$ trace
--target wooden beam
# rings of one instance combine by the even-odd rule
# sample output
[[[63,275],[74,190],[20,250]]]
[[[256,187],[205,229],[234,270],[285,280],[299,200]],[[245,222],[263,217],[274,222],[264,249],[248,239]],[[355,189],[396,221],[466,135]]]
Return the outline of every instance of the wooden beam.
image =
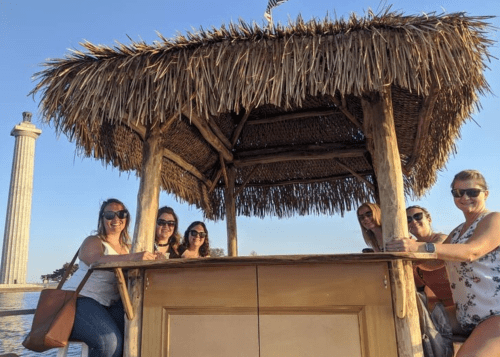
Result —
[[[144,141],[146,136],[146,127],[143,126],[139,124],[133,123],[132,121],[128,121],[127,124],[131,129],[139,135],[142,141]]]
[[[248,122],[247,125],[255,125],[275,123],[285,121],[291,120],[304,119],[312,117],[325,116],[329,116],[337,114],[343,114],[337,109],[329,109],[327,110],[316,110],[304,112],[294,112],[272,117],[262,119],[258,119],[254,120]]]
[[[384,218],[382,225],[384,244],[396,237],[404,237],[408,236],[408,229],[406,217],[403,181],[401,166],[401,161],[398,148],[392,107],[391,88],[388,86],[378,93],[372,93],[362,98],[363,112],[369,119],[372,123],[374,150],[374,155],[373,159],[379,187],[381,202],[381,208]]]
[[[425,142],[428,138],[428,131],[430,124],[432,115],[438,96],[438,86],[436,82],[437,81],[433,81],[430,88],[428,96],[424,99],[419,115],[417,131],[415,139],[415,143],[413,147],[411,156],[405,165],[405,169],[408,173],[418,160],[421,154],[421,150]]]
[[[222,168],[220,168],[217,172],[212,181],[212,183],[211,187],[210,187],[208,192],[209,194],[214,190],[217,185],[220,178],[222,174]]]
[[[420,325],[419,321],[415,287],[413,275],[412,262],[408,261],[397,260],[390,262],[390,278],[394,310],[394,318],[398,351],[398,356],[403,357],[415,357],[413,356],[423,357],[423,351],[421,342]],[[400,317],[403,313],[403,318]]]
[[[228,180],[228,184],[224,192],[225,194],[226,221],[227,231],[227,238],[228,256],[238,256],[237,239],[237,226],[236,217],[235,190],[236,170],[234,166],[230,166],[227,171]]]
[[[373,135],[374,153],[373,157],[380,195],[380,205],[383,218],[382,227],[384,246],[386,242],[398,237],[407,237],[408,233],[405,206],[403,179],[394,121],[391,92],[390,85],[381,88],[379,92],[368,93],[362,97],[363,117],[372,123],[371,128]],[[396,329],[399,356],[422,356],[421,336],[419,328],[418,313],[413,290],[413,300],[409,295],[414,285],[413,274],[406,272],[406,268],[402,268],[395,265],[391,271],[391,278],[396,294]]]
[[[191,111],[186,107],[182,109],[182,114],[188,118],[195,126],[200,132],[203,137],[216,151],[222,155],[227,162],[233,162],[233,155],[227,146],[221,141],[217,135],[215,135],[209,125],[205,119],[200,117],[195,113]]]
[[[235,197],[237,197],[242,192],[244,188],[252,177],[255,172],[261,165],[255,165],[251,171],[247,176],[242,184],[238,186],[240,187],[238,189],[235,193]]]
[[[246,187],[267,187],[280,185],[281,186],[285,185],[302,184],[320,183],[322,182],[335,180],[344,179],[353,176],[350,174],[343,174],[341,175],[335,175],[312,179],[298,179],[294,180],[278,181],[270,183],[264,183],[246,184]],[[358,174],[363,176],[370,175],[374,175],[374,171],[365,171],[363,172],[358,172]],[[238,185],[237,188],[241,188],[241,185]]]
[[[219,127],[212,118],[209,117],[207,120],[209,126],[213,132],[219,139],[228,149],[232,148],[232,145],[230,141],[221,130]]]
[[[211,187],[213,183],[207,178],[194,166],[186,161],[180,156],[173,152],[167,149],[163,149],[163,156],[168,159],[172,161],[185,170],[203,182],[207,187]]]
[[[159,191],[161,175],[162,159],[161,135],[152,131],[148,128],[146,132],[143,148],[143,158],[141,170],[139,191],[137,201],[137,211],[131,253],[145,251],[153,252],[153,248],[155,236],[155,223],[159,201]],[[134,313],[134,317],[130,320],[126,320],[125,329],[125,336],[124,357],[140,357],[142,332],[142,314],[143,294],[144,274],[142,270],[131,270],[129,273],[129,292]]]
[[[233,133],[231,141],[231,148],[234,148],[239,138],[243,128],[248,119],[253,108],[249,107],[251,108],[248,108],[243,116],[243,117]]]
[[[227,175],[226,165],[224,161],[224,159],[221,154],[219,157],[220,161],[221,169],[221,171],[223,175],[225,183],[225,187],[227,188],[229,184],[228,173]]]
[[[130,120],[127,120],[128,116],[127,116],[123,118],[123,122],[135,132],[139,135],[143,142],[145,140],[146,132],[146,127],[140,124],[134,122]],[[158,131],[159,135],[165,133],[172,124],[173,123],[175,119],[180,114],[175,114],[171,115],[166,121],[160,124]]]
[[[122,270],[121,268],[115,268],[114,271],[117,281],[118,288],[120,295],[124,308],[126,315],[129,320],[133,319],[134,315],[134,313],[129,294],[127,287],[126,281]]]
[[[333,101],[334,103],[343,114],[354,124],[362,131],[363,127],[353,114],[348,111],[344,97],[342,97],[342,103],[335,97],[333,97]]]
[[[367,180],[362,176],[357,173],[353,170],[338,160],[335,160],[336,163],[343,168],[348,171],[355,177],[359,180],[364,183],[373,191],[375,191],[375,188],[373,184]]]
[[[359,149],[367,151],[365,144],[349,144],[349,145],[337,143],[322,143],[319,144],[294,145],[292,150],[296,151],[321,152],[331,151],[342,150],[353,150]],[[242,159],[248,157],[254,157],[271,154],[286,153],[291,151],[291,146],[277,146],[279,147],[274,147],[241,151],[237,151],[234,156],[235,160]]]
[[[321,152],[316,150],[310,151],[300,151],[280,152],[282,153],[264,155],[239,159],[235,159],[233,163],[237,167],[252,166],[258,164],[268,164],[280,162],[314,160],[325,160],[337,158],[359,157],[364,155],[365,149],[359,148],[361,149],[334,150]]]

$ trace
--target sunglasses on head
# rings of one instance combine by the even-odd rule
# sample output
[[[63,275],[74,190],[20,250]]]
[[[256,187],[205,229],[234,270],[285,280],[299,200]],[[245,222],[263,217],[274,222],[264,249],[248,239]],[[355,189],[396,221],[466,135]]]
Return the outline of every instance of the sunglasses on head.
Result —
[[[372,218],[373,216],[373,212],[371,211],[369,211],[363,214],[359,214],[358,216],[358,218],[361,222],[364,218]]]
[[[478,197],[481,192],[485,192],[485,190],[477,189],[452,189],[451,192],[454,198],[459,198],[463,196],[464,196],[465,193],[468,197],[472,198],[474,198]]]
[[[112,220],[116,217],[120,218],[118,219],[123,219],[128,218],[129,214],[127,210],[121,210],[117,211],[105,211],[102,216],[107,220]]]
[[[199,232],[195,230],[190,230],[190,235],[195,238],[199,236],[201,238],[206,238],[207,234],[206,232]]]
[[[412,222],[413,220],[417,221],[421,221],[423,217],[423,212],[418,212],[411,216],[407,216],[407,218],[408,224]]]
[[[162,219],[158,219],[157,221],[157,225],[164,227],[163,226],[175,227],[175,221],[169,221]]]

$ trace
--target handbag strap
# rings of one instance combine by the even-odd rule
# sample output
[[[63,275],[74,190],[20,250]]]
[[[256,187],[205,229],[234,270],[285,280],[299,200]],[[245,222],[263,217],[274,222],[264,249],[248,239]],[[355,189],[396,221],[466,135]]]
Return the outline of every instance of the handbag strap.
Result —
[[[74,264],[79,253],[79,249],[66,269],[64,274],[56,289],[61,289],[63,285],[70,273]],[[89,269],[77,288],[75,292],[78,294],[90,276],[91,272],[92,273],[93,269]]]
[[[61,289],[64,283],[69,275],[78,256],[79,252],[80,249],[78,249],[75,255],[72,260],[68,266],[65,270],[65,272],[63,276],[56,289]]]

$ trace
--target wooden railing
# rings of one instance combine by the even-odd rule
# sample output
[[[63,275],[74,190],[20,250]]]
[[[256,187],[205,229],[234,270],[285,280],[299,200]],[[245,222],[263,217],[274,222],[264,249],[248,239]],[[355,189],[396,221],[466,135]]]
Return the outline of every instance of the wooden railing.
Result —
[[[26,315],[30,315],[35,313],[35,309],[25,309],[23,310],[12,310],[0,311],[0,317],[9,316]]]

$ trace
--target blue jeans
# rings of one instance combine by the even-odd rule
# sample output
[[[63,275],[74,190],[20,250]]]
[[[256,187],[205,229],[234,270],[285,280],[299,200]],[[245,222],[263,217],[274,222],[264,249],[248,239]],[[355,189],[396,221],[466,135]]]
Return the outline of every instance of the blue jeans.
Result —
[[[102,305],[92,298],[84,297],[79,297],[77,300],[74,326],[70,338],[85,342],[89,348],[89,357],[121,357],[123,352],[124,320],[124,309],[121,300],[108,307]]]

